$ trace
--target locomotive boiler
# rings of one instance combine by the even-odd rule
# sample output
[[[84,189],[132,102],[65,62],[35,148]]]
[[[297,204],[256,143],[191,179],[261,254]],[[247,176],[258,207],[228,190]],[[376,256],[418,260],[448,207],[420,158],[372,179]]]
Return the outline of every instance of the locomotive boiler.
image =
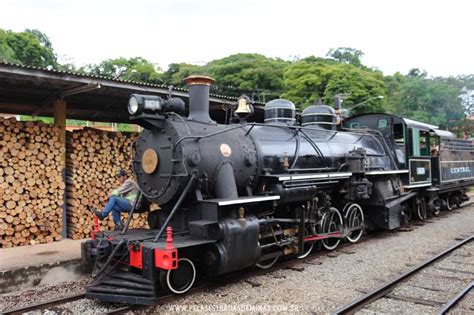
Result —
[[[98,233],[93,240],[83,243],[83,259],[94,265],[95,282],[86,289],[90,298],[115,302],[150,304],[163,292],[183,293],[189,290],[199,276],[214,276],[249,267],[269,268],[282,256],[306,257],[318,242],[331,251],[343,240],[357,242],[365,229],[395,229],[411,218],[410,206],[429,203],[431,195],[405,187],[409,173],[401,162],[400,155],[387,135],[377,129],[341,127],[333,108],[320,104],[306,108],[297,121],[294,103],[281,99],[272,100],[264,106],[264,123],[246,122],[249,106],[244,99],[235,113],[233,124],[218,124],[209,117],[209,88],[214,80],[201,76],[191,76],[185,79],[189,87],[189,107],[187,117],[182,116],[185,102],[176,98],[163,99],[156,96],[132,95],[129,102],[129,111],[133,122],[142,126],[144,130],[134,145],[133,169],[140,192],[132,211],[147,211],[150,229],[128,230],[128,221],[122,231]],[[452,190],[460,201],[465,200],[464,187],[468,184],[464,182]],[[160,209],[149,212],[148,203],[157,203]]]

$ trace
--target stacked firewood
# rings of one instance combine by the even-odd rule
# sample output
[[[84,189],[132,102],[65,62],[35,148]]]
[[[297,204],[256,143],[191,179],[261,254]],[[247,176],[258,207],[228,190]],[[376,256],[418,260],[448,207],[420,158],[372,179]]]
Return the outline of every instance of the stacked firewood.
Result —
[[[61,157],[64,152],[60,139],[60,128],[40,122],[19,122],[14,118],[6,119],[0,116],[0,247],[7,247],[50,242],[61,239],[63,206],[65,185],[62,175]]]
[[[92,209],[102,210],[111,191],[118,187],[116,173],[118,169],[123,168],[131,175],[132,153],[131,145],[138,135],[133,133],[108,132],[90,128],[86,128],[68,133],[67,138],[67,188],[68,238],[78,239],[89,237],[94,227],[94,217]],[[147,226],[145,214],[134,214],[131,227],[143,227]],[[101,221],[101,230],[113,229],[114,225],[111,213],[108,218]],[[122,216],[123,223],[128,216],[125,212]]]

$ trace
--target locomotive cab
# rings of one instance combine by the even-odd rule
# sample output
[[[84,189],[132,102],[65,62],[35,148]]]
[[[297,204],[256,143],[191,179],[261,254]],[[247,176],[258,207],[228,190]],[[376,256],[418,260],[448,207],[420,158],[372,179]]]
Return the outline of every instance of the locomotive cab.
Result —
[[[426,187],[431,185],[431,156],[430,145],[434,138],[432,136],[433,130],[438,130],[437,126],[393,115],[381,113],[375,113],[373,114],[363,114],[347,118],[343,123],[344,128],[362,130],[367,129],[375,131],[383,136],[398,167],[398,169],[408,171],[406,176],[402,176],[404,187],[407,188]]]
[[[416,190],[418,196],[415,206],[421,209],[421,218],[426,217],[428,211],[437,214],[441,208],[451,209],[455,203],[459,205],[468,199],[463,187],[473,184],[474,176],[474,144],[468,140],[456,139],[454,134],[448,131],[442,130],[437,126],[394,115],[376,113],[374,114],[363,114],[345,119],[343,123],[344,128],[351,129],[371,129],[383,135],[394,156],[400,170],[403,183],[403,189],[410,190]]]

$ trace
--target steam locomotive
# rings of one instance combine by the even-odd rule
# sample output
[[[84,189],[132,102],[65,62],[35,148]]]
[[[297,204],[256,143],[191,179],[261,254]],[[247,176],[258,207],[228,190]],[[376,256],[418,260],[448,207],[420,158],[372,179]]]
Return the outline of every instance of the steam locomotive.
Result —
[[[128,229],[131,215],[121,231],[106,231],[98,233],[82,244],[82,256],[85,262],[94,265],[93,282],[86,291],[89,298],[105,301],[138,304],[153,304],[157,297],[168,292],[179,294],[187,292],[199,277],[211,277],[249,267],[269,268],[281,257],[306,257],[317,243],[329,250],[335,249],[341,241],[357,242],[365,230],[396,229],[414,217],[421,221],[445,208],[449,210],[467,200],[466,188],[474,182],[474,149],[471,141],[456,139],[450,132],[441,130],[435,126],[389,114],[363,114],[338,121],[338,113],[331,107],[319,104],[306,108],[296,120],[294,103],[281,99],[269,101],[264,108],[264,123],[246,122],[253,109],[247,98],[241,97],[230,124],[218,124],[209,117],[209,89],[214,80],[201,76],[191,76],[185,79],[189,87],[189,112],[187,118],[180,115],[185,109],[184,102],[178,98],[163,99],[157,96],[132,95],[128,107],[132,120],[145,129],[134,145],[133,169],[140,192],[132,211],[137,212],[147,211],[150,229]],[[149,211],[149,203],[159,204],[159,210]]]

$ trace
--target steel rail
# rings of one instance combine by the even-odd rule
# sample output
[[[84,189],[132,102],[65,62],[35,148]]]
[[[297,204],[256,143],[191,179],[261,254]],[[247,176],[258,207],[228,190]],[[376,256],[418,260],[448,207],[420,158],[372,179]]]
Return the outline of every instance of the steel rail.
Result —
[[[80,293],[78,294],[72,295],[51,300],[37,303],[32,305],[25,306],[0,312],[2,314],[23,314],[27,312],[44,309],[48,307],[66,303],[69,302],[79,300],[85,298],[85,293]]]
[[[439,310],[438,314],[441,315],[447,314],[469,291],[474,288],[474,281],[467,286],[459,293],[453,298],[449,301]]]
[[[474,239],[474,235],[469,236],[462,241],[435,256],[413,268],[389,282],[368,293],[356,300],[350,303],[335,311],[333,314],[352,314],[361,309],[365,306],[379,299],[384,296],[391,291],[398,284],[409,278],[421,270],[432,264],[442,258],[446,256],[455,250],[459,248],[468,243]]]

